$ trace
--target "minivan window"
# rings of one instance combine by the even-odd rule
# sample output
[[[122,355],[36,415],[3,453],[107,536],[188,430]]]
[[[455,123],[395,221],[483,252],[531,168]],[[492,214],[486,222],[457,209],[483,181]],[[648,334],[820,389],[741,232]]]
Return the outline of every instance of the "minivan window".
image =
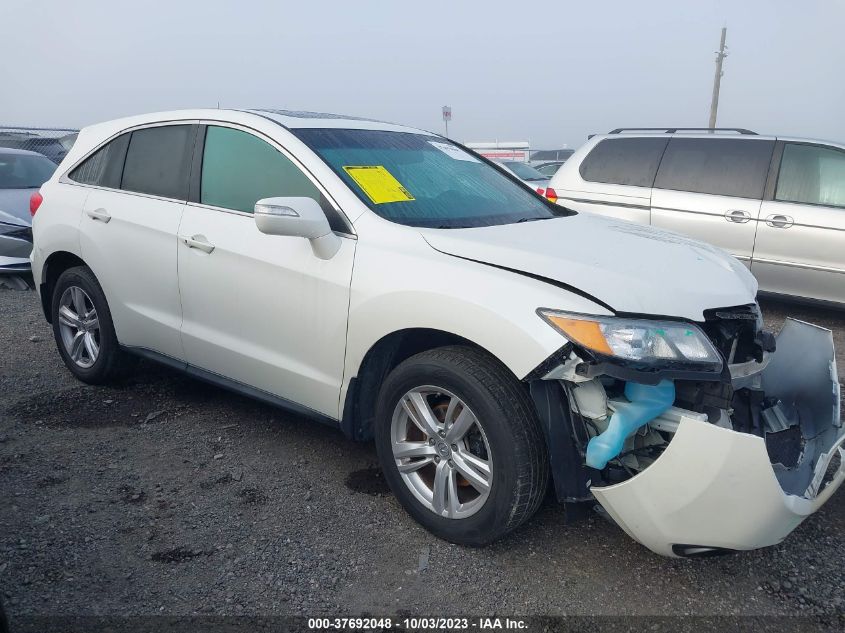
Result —
[[[287,157],[268,143],[247,132],[227,127],[209,126],[206,132],[203,156],[199,203],[253,214],[255,204],[259,199],[273,197],[307,197],[315,199],[327,214],[332,230],[345,231],[345,225],[314,183]]]
[[[654,188],[746,198],[762,198],[763,192],[774,147],[774,141],[749,139],[721,138],[675,138],[670,141],[665,152],[654,184]]]
[[[521,221],[548,219],[568,214],[566,210],[555,208],[497,168],[443,138],[425,134],[380,130],[299,128],[290,130],[319,155],[371,210],[385,219],[410,226],[442,228],[460,228],[509,224]]]
[[[182,200],[187,198],[191,156],[193,145],[193,125],[170,125],[140,129],[132,132],[127,152],[121,187],[124,190]]]
[[[579,170],[583,179],[592,182],[648,187],[652,187],[661,158],[668,142],[668,138],[643,137],[645,138],[623,138],[602,140],[595,146],[581,164]]]
[[[105,145],[94,153],[68,174],[69,180],[79,183],[119,189],[128,144],[131,133],[125,133]]]
[[[832,206],[845,207],[845,152],[837,149],[804,144],[787,143],[784,147],[775,195],[775,199],[781,201]]]

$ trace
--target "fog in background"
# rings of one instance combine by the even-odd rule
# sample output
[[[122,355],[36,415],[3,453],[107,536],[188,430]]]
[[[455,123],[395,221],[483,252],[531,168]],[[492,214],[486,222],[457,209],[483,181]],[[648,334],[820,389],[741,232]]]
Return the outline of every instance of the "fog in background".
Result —
[[[845,0],[709,2],[643,1],[542,2],[431,0],[415,2],[342,1],[318,2],[182,0],[131,2],[96,0],[1,0],[0,125],[80,126],[110,118],[156,110],[203,107],[273,107],[346,113],[404,123],[442,133],[441,105],[453,106],[450,136],[461,141],[530,140],[534,148],[577,147],[591,134],[620,126],[707,125],[720,27],[727,25],[729,54],[725,62],[718,125],[747,127],[757,131],[845,141]]]

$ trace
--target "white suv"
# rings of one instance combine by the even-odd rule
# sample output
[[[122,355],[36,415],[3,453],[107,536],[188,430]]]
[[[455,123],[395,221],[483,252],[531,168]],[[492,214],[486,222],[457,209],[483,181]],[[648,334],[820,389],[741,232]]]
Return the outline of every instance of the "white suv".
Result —
[[[64,363],[80,380],[98,384],[130,369],[133,356],[144,356],[335,426],[354,440],[374,439],[386,479],[402,505],[431,532],[459,544],[485,544],[518,527],[535,513],[551,480],[559,502],[599,502],[626,532],[658,553],[678,557],[776,544],[829,498],[845,476],[834,461],[843,436],[831,333],[790,320],[777,338],[761,330],[754,279],[742,265],[721,251],[675,234],[567,210],[550,203],[476,154],[429,132],[373,121],[301,112],[191,110],[123,119],[86,128],[54,176],[33,197],[33,272]]]
[[[723,248],[745,264],[757,278],[761,292],[845,306],[845,145],[805,139],[763,136],[744,129],[704,131],[700,128],[620,129],[591,138],[552,176],[547,194],[563,206],[676,231]]]

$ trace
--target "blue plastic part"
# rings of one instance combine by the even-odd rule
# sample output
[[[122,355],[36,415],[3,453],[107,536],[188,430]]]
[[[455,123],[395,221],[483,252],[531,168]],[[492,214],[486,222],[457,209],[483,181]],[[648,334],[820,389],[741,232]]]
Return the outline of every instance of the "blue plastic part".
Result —
[[[675,386],[671,380],[663,380],[656,385],[646,385],[628,381],[623,392],[629,402],[616,404],[616,410],[612,415],[606,430],[590,440],[587,447],[586,462],[589,467],[602,470],[609,461],[621,453],[626,439],[638,429],[663,413],[672,405],[675,399]]]

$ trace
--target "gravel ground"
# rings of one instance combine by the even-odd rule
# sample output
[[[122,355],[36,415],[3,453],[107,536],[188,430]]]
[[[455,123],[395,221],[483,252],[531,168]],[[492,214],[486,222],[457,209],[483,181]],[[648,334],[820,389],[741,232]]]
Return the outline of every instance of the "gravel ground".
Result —
[[[845,494],[841,492],[781,545],[754,552],[700,560],[669,560],[654,555],[600,517],[567,520],[561,507],[548,502],[529,524],[504,541],[483,549],[462,548],[437,540],[413,522],[390,495],[377,469],[374,446],[349,443],[339,432],[193,380],[153,364],[142,363],[136,376],[118,387],[90,387],[76,381],[63,367],[34,292],[0,290],[0,511],[0,595],[11,615],[248,614],[504,614],[778,615],[808,613],[842,626],[845,609]],[[787,314],[834,329],[839,358],[845,357],[845,313],[765,301],[767,326],[777,329]]]

